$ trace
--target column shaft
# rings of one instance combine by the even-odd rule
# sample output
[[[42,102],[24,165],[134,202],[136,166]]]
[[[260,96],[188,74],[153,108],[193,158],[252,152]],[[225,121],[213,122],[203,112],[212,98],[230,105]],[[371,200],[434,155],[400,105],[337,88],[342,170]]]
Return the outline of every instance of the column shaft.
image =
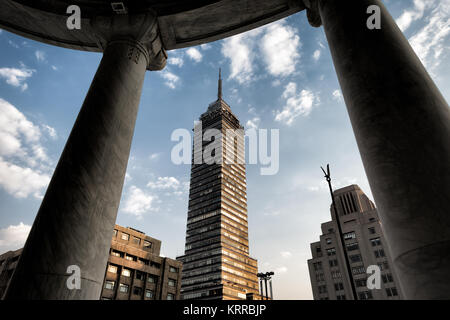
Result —
[[[124,40],[112,42],[108,45],[49,185],[25,245],[13,278],[4,299],[99,299],[101,291],[110,245],[123,185],[147,63],[146,52],[137,42]],[[69,265],[79,266],[81,273],[81,289],[69,290],[66,283],[69,276],[66,272]]]
[[[450,108],[404,36],[380,0],[319,0],[319,10],[364,166],[378,210],[387,241],[391,251],[404,294],[409,299],[449,299],[450,293]],[[370,15],[366,10],[371,4],[381,7],[381,30],[369,30],[365,24]]]

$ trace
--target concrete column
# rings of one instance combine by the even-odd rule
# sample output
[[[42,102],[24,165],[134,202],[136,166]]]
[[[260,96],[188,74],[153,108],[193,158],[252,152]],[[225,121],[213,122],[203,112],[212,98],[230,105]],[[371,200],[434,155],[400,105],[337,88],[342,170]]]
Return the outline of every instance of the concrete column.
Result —
[[[449,299],[450,293],[450,108],[404,36],[380,0],[318,0],[311,3],[308,17],[311,23],[323,23],[337,73],[365,169],[378,209],[386,239],[390,248],[403,291],[407,299]],[[366,11],[371,4],[381,8],[381,30],[369,30],[365,24],[370,15]]]
[[[149,59],[147,50],[138,42],[129,39],[112,41],[108,44],[98,69],[52,178],[26,243],[13,278],[4,299],[99,299],[101,291],[110,245],[123,185],[138,108],[145,74]],[[70,275],[65,272],[70,265],[79,266],[81,273],[81,289],[69,290],[66,283]]]

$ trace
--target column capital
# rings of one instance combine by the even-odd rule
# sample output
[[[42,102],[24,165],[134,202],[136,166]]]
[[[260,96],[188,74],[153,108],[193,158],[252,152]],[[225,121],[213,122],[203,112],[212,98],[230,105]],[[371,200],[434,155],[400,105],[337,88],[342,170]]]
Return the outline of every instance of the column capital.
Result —
[[[119,42],[127,42],[130,46],[130,50],[128,54],[129,58],[138,61],[142,54],[147,60],[147,69],[153,71],[162,70],[166,64],[167,55],[163,47],[161,39],[156,15],[150,11],[144,14],[128,15],[98,16],[91,21],[91,25],[96,32],[96,36],[99,46],[105,50],[108,45]]]
[[[302,0],[304,4],[306,7],[308,20],[311,26],[315,27],[319,27],[322,25],[322,21],[320,16],[319,7],[319,1],[321,0]]]

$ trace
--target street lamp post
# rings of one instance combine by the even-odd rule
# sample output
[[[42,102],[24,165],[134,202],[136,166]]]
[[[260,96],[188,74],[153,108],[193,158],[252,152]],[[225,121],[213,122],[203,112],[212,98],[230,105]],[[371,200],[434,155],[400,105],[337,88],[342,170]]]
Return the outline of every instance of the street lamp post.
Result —
[[[332,200],[332,205],[335,216],[336,222],[338,229],[338,237],[340,241],[344,254],[344,258],[345,262],[352,293],[354,300],[358,300],[356,289],[354,283],[350,265],[348,258],[347,252],[340,222],[340,219],[337,211],[332,187],[331,182],[331,178],[329,164],[327,164],[327,169],[326,171],[321,167],[322,170],[328,183],[330,193]]]
[[[265,292],[266,300],[269,300],[268,291],[268,282],[269,280],[270,289],[271,295],[270,293],[270,298],[273,299],[272,283],[271,279],[274,274],[274,272],[267,272],[265,273],[258,273],[257,275],[260,280],[260,284],[261,298],[264,299],[264,294],[262,285],[262,281],[264,280],[265,288]]]

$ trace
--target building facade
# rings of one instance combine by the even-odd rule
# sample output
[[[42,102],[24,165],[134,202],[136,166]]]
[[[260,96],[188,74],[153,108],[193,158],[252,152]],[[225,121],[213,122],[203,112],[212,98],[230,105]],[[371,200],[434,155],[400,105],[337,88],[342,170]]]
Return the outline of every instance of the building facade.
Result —
[[[208,109],[200,118],[200,123],[195,124],[187,224],[185,254],[176,259],[183,262],[181,299],[210,299],[245,300],[247,295],[256,297],[258,293],[257,261],[249,256],[248,226],[247,217],[246,182],[244,139],[244,131],[238,119],[232,112],[229,105],[222,99],[221,80],[219,75],[218,99],[209,105]],[[218,131],[220,135],[210,136]]]
[[[1,255],[0,256],[0,298],[1,300],[7,289],[14,271],[17,265],[17,263],[22,252],[23,248],[13,251],[9,251]]]
[[[181,277],[182,263],[176,260],[160,256],[161,241],[148,236],[137,230],[115,225],[111,243],[110,253],[105,272],[103,287],[100,298],[102,300],[180,300]],[[9,251],[0,256],[0,299],[7,288],[20,256],[22,249],[14,251]]]
[[[178,300],[180,296],[182,263],[173,259],[160,256],[161,241],[148,236],[137,230],[116,225],[114,229],[111,245],[110,253],[105,273],[105,277],[101,297],[102,300]]]
[[[343,250],[339,237],[334,210],[331,208],[332,221],[321,224],[322,234],[319,241],[311,244],[312,259],[308,260],[308,265],[314,300],[343,300],[352,299],[351,281],[353,281],[357,294],[357,300],[392,300],[403,299],[402,294],[386,241],[383,235],[382,227],[374,204],[357,185],[352,185],[333,192],[346,248]],[[367,268],[372,265],[378,266],[381,271],[381,289],[367,289],[367,279],[371,275],[367,272]],[[346,263],[344,259],[348,259],[351,270],[351,279],[349,279]]]

